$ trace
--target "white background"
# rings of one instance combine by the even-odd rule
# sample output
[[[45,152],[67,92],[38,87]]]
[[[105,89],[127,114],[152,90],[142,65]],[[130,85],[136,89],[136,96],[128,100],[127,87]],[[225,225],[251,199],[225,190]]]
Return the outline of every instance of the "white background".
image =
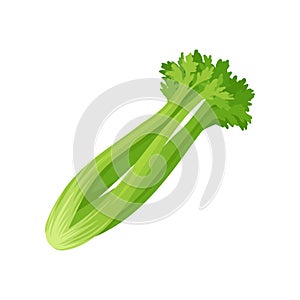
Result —
[[[0,299],[18,299],[218,299],[299,299],[300,262],[299,134],[299,19],[297,1],[60,1],[2,1],[0,5],[0,55],[1,144],[0,277]],[[210,154],[208,144],[204,134],[197,140],[196,145],[202,166],[197,187],[188,203],[174,215],[160,222],[147,225],[135,226],[123,224],[76,249],[68,251],[58,251],[51,248],[45,239],[44,226],[50,210],[61,191],[74,174],[72,155],[73,139],[78,121],[89,103],[105,90],[119,83],[132,79],[158,76],[161,62],[177,59],[181,51],[188,52],[196,49],[217,58],[230,59],[233,72],[246,78],[256,93],[252,106],[253,123],[245,133],[237,129],[224,130],[227,151],[226,172],[222,186],[212,204],[203,211],[197,209],[208,178]],[[143,115],[145,111],[131,109],[129,113],[110,123],[112,132],[116,132],[130,119]],[[103,139],[97,142],[100,148],[109,145],[111,134],[103,132]],[[170,189],[169,181],[162,189]]]

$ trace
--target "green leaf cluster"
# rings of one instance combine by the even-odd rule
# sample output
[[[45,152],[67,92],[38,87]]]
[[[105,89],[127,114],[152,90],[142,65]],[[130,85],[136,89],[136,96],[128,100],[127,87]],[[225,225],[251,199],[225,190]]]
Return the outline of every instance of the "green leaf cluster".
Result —
[[[160,72],[164,75],[161,90],[168,100],[172,102],[172,97],[176,94],[175,92],[183,85],[199,93],[204,100],[208,103],[215,114],[217,118],[217,123],[223,127],[238,126],[242,129],[246,129],[251,120],[249,113],[249,108],[251,105],[251,100],[254,96],[253,90],[248,87],[245,79],[238,80],[237,76],[233,76],[229,70],[229,61],[218,60],[216,64],[213,64],[211,56],[201,55],[196,49],[193,54],[184,55],[183,52],[177,62],[168,62],[162,64],[162,68]]]

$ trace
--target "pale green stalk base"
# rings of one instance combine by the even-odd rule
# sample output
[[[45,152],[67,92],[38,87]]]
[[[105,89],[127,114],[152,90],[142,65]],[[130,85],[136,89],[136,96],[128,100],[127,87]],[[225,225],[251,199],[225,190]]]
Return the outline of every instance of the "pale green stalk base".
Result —
[[[57,201],[48,219],[46,226],[46,235],[49,243],[56,249],[69,249],[80,245],[97,235],[107,230],[126,218],[151,196],[162,182],[154,178],[158,183],[144,182],[145,190],[132,185],[139,175],[141,179],[140,185],[145,177],[149,182],[149,177],[145,176],[149,173],[149,159],[156,153],[160,154],[168,139],[189,112],[198,102],[190,102],[184,109],[174,103],[169,102],[155,115],[134,130],[111,147],[106,150],[97,157],[87,166],[71,181]],[[101,195],[127,171],[133,164],[134,166],[116,188],[101,197]],[[130,161],[128,164],[127,149],[133,144],[130,151]],[[156,128],[160,134],[146,134]],[[156,170],[155,174],[161,172],[160,167],[156,162]],[[117,173],[114,165],[118,166]],[[122,201],[119,199],[131,199]],[[139,203],[134,205],[130,203]]]

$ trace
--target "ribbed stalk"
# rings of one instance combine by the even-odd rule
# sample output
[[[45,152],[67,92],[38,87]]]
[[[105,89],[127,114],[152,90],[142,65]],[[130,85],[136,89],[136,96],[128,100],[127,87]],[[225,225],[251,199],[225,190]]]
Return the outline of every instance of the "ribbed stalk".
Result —
[[[141,205],[136,205],[128,210],[128,203],[140,202],[139,198],[143,189],[131,185],[138,174],[143,181],[149,171],[148,162],[153,153],[159,153],[171,135],[193,107],[199,103],[199,98],[193,101],[189,101],[184,108],[175,103],[169,102],[156,114],[98,156],[89,164],[79,172],[68,185],[59,198],[50,215],[46,225],[46,233],[49,243],[57,249],[68,249],[79,245],[104,231],[116,221],[120,221],[128,216],[126,212],[135,210]],[[116,188],[105,194],[110,186],[115,182],[134,165],[134,166]],[[148,181],[145,185],[147,192],[150,188]],[[126,201],[132,196],[131,202]],[[148,199],[142,198],[142,203]],[[153,188],[157,185],[152,183]],[[122,198],[126,200],[117,201]],[[154,178],[158,183],[159,179]],[[153,163],[157,166],[157,161]]]

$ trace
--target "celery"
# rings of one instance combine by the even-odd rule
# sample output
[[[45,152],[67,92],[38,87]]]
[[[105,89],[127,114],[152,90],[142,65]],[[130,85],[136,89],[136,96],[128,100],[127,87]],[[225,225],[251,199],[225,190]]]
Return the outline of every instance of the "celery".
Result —
[[[228,71],[229,62],[220,60],[214,66],[210,57],[201,56],[197,50],[194,54],[182,55],[177,63],[171,62],[162,65],[163,82],[162,91],[169,102],[157,113],[95,158],[74,177],[60,196],[51,212],[46,225],[46,235],[49,242],[55,249],[69,249],[80,245],[113,227],[125,219],[140,207],[159,187],[165,180],[176,166],[195,140],[204,129],[214,125],[219,125],[223,127],[238,126],[242,129],[246,129],[252,118],[248,113],[250,102],[254,95],[253,91],[249,89],[244,80],[239,80]],[[180,124],[192,110],[197,107],[197,111],[184,127],[176,133]],[[114,189],[109,188],[119,180],[120,181]],[[152,162],[151,169],[148,162]]]

